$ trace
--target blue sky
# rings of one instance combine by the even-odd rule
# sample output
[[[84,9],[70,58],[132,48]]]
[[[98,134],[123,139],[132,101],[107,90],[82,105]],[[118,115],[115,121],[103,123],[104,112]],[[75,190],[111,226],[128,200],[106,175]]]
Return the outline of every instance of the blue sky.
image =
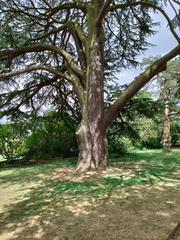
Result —
[[[167,23],[164,18],[164,17],[158,14],[153,14],[153,19],[155,19],[155,21],[160,23],[160,25],[156,27],[156,29],[157,33],[154,35],[150,37],[148,41],[152,44],[157,45],[153,47],[151,47],[143,54],[137,57],[140,61],[144,58],[146,58],[150,56],[164,55],[165,54],[172,49],[178,44],[176,40],[172,34],[168,29],[167,27]],[[122,84],[131,82],[135,77],[139,75],[139,73],[143,71],[139,68],[136,69],[135,68],[131,69],[124,70],[120,73],[118,75],[119,80],[117,81],[120,85]],[[170,18],[174,15],[170,6],[169,5],[166,10]],[[179,33],[180,35],[180,30]]]

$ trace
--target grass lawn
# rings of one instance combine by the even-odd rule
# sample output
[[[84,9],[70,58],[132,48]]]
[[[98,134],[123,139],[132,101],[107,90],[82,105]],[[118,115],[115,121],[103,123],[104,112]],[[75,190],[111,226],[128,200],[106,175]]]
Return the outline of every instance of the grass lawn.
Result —
[[[135,152],[122,157],[116,156],[111,156],[111,166],[105,171],[95,172],[91,172],[81,175],[74,172],[74,167],[77,159],[61,160],[61,159],[41,164],[25,167],[0,169],[0,240],[35,240],[39,239],[46,240],[166,240],[168,235],[180,220],[180,151],[176,151],[166,154],[157,150]]]

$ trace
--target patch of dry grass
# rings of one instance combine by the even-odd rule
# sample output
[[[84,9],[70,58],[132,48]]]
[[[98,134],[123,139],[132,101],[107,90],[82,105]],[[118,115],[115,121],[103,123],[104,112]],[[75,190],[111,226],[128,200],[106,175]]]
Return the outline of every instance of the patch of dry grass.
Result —
[[[168,235],[172,230],[180,219],[180,169],[176,166],[170,174],[164,174],[164,172],[150,166],[136,164],[122,164],[108,168],[106,171],[95,172],[91,172],[82,175],[74,173],[74,169],[66,167],[56,169],[52,168],[44,173],[33,171],[28,168],[24,170],[22,176],[18,176],[18,169],[16,174],[11,170],[2,171],[0,174],[3,178],[13,176],[13,181],[3,180],[0,191],[0,239],[5,240],[111,240],[166,240]],[[29,178],[22,181],[23,175]]]

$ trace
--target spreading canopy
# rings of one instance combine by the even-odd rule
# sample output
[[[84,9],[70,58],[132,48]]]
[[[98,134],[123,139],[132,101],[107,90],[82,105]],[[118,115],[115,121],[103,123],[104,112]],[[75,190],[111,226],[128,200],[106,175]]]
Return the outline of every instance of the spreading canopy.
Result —
[[[101,37],[101,56],[103,60],[104,78],[105,84],[114,78],[114,74],[126,67],[137,65],[136,56],[148,47],[147,37],[154,33],[154,27],[156,24],[152,18],[152,12],[157,12],[163,15],[169,27],[169,29],[177,41],[178,45],[168,53],[153,63],[139,76],[132,82],[122,96],[110,106],[105,115],[105,126],[109,125],[117,114],[136,93],[153,77],[161,71],[166,68],[166,63],[180,53],[180,39],[175,30],[179,23],[179,16],[176,9],[179,4],[176,0],[163,1],[147,0],[142,1],[134,0],[107,0],[75,1],[63,0],[59,1],[53,0],[49,1],[45,0],[2,0],[0,3],[0,32],[1,36],[0,43],[0,86],[3,90],[0,96],[0,103],[1,111],[7,114],[14,112],[21,112],[25,109],[34,112],[40,109],[46,102],[48,107],[52,107],[61,108],[61,105],[65,104],[70,108],[78,102],[82,108],[87,90],[87,75],[89,60],[89,52],[92,46],[90,40],[94,31],[94,21]],[[174,20],[170,19],[165,11],[167,2],[174,12]],[[61,95],[61,101],[58,100]]]

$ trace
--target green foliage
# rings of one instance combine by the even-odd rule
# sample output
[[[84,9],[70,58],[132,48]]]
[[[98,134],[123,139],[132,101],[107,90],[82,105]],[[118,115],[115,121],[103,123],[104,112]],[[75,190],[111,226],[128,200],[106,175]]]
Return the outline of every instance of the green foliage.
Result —
[[[163,129],[161,115],[157,115],[156,117],[151,119],[146,117],[139,119],[135,120],[139,122],[138,126],[141,142],[141,148],[146,147],[144,148],[153,149],[157,149],[162,147],[161,139],[162,137],[162,127]]]
[[[0,125],[0,155],[2,155],[6,160],[11,162],[12,161],[23,158],[26,151],[25,142],[26,130],[24,127],[17,123],[7,123],[9,124]]]
[[[130,138],[120,135],[117,134],[111,138],[109,136],[109,152],[112,153],[124,154],[134,149],[135,147],[130,139]]]
[[[159,75],[158,79],[161,83],[161,95],[160,97],[165,100],[169,100],[172,105],[175,105],[178,100],[176,97],[177,96],[179,91],[180,91],[179,87],[180,77],[180,72],[179,68],[180,64],[180,58],[176,58],[168,63],[166,71],[165,71],[160,74]]]
[[[52,117],[48,116],[50,117],[45,117],[40,119],[35,122],[34,121],[34,125],[31,130],[31,133],[28,138],[26,142],[26,146],[28,150],[27,154],[26,155],[27,158],[40,159],[44,159],[58,157],[58,156],[65,157],[72,156],[70,155],[76,154],[77,146],[75,134],[75,129],[72,130],[66,122],[62,120],[54,120],[52,115]]]
[[[21,122],[10,123],[8,124],[0,125],[0,153],[3,157],[9,161],[14,160],[23,159],[23,161],[34,159],[49,159],[59,157],[68,157],[77,154],[77,144],[76,140],[75,131],[76,124],[73,120],[66,116],[64,119],[58,119],[55,113],[51,113],[47,112],[43,117],[27,118],[21,120]]]
[[[121,115],[119,114],[109,129],[108,133],[108,137],[110,153],[114,152],[119,153],[125,153],[133,150],[136,148],[161,148],[162,123],[162,116],[163,106],[161,101],[154,100],[149,92],[145,91],[142,91],[127,104],[123,110]],[[116,85],[114,86],[110,86],[106,101],[107,107],[123,92],[123,86],[122,88]]]
[[[155,96],[159,98],[158,102],[160,103],[161,107],[161,114],[155,114],[153,120],[143,119],[144,124],[141,125],[140,130],[142,141],[143,146],[147,148],[158,148],[162,147],[163,120],[163,116],[165,109],[165,104],[169,112],[169,116],[171,128],[172,146],[174,146],[178,140],[179,136],[179,129],[177,121],[179,113],[179,109],[180,77],[180,72],[179,70],[180,58],[178,57],[168,62],[166,70],[162,72],[154,79],[152,87],[156,87],[155,88],[158,94]],[[150,57],[143,60],[143,65],[148,65],[155,59],[160,57],[158,56],[154,58]],[[155,112],[159,112],[155,108]],[[154,88],[151,89],[154,91]],[[148,107],[147,110],[148,112]]]
[[[0,43],[1,48],[11,48],[24,46],[27,42],[28,32],[25,31],[25,29],[26,27],[21,24],[21,21],[26,20],[21,16],[19,16],[19,20],[17,21],[13,21],[11,16],[4,14],[1,11],[0,20],[1,20],[0,25],[0,36],[1,34]],[[19,31],[18,29],[19,27]],[[22,31],[23,29],[24,31]]]
[[[176,144],[180,144],[180,121],[173,121],[171,125],[171,130],[170,128],[171,134],[171,138],[172,138],[171,140],[172,146],[176,146]]]

